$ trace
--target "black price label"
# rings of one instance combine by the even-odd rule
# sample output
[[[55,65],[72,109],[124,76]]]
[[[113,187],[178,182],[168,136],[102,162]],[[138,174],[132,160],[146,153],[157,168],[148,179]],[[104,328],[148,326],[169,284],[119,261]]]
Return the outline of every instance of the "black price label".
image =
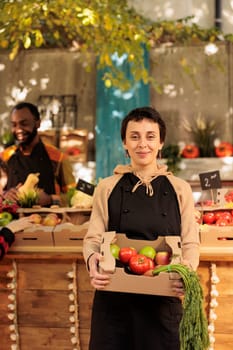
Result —
[[[79,179],[77,184],[76,187],[77,190],[81,190],[80,191],[92,196],[94,192],[95,186],[92,184],[85,181],[81,179]]]
[[[203,173],[200,173],[199,176],[202,190],[214,189],[218,189],[222,187],[219,170],[215,171]]]

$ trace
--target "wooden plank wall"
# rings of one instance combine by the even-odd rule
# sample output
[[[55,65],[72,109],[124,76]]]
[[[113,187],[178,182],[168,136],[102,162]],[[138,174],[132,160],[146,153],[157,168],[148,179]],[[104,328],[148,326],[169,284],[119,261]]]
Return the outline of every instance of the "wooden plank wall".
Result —
[[[73,261],[33,260],[17,260],[18,281],[17,296],[17,306],[18,322],[20,338],[20,350],[41,350],[45,349],[56,350],[73,350],[75,347],[71,342],[72,333],[70,331],[72,324],[69,319],[71,315],[69,307],[72,302],[69,297],[72,291],[67,288],[72,282],[66,274],[72,271]],[[77,265],[77,295],[79,311],[79,329],[81,350],[86,350],[88,345],[92,299],[93,295],[93,290],[89,282],[89,278],[84,263]],[[10,264],[1,264],[0,273],[0,318],[1,350],[6,350],[11,349],[10,331],[9,327],[12,322],[6,317],[9,312],[8,305],[11,303],[8,298],[10,292],[7,286],[11,281],[5,274],[12,269],[12,265]]]
[[[69,331],[72,325],[69,318],[71,314],[69,308],[72,302],[69,298],[70,292],[69,287],[71,280],[67,274],[73,270],[74,262],[77,269],[76,273],[78,309],[79,315],[79,332],[80,346],[81,350],[87,350],[88,346],[93,289],[90,285],[89,278],[81,255],[77,258],[49,258],[43,257],[31,258],[29,254],[27,258],[16,258],[17,274],[17,316],[20,344],[20,350],[72,350],[76,348],[71,342],[72,333]],[[232,321],[233,309],[233,285],[232,274],[233,262],[216,262],[218,276],[220,280],[217,286],[219,294],[217,299],[218,303],[218,307],[216,308],[217,318],[215,322],[215,336],[216,340],[214,349],[219,350],[233,350],[233,325]],[[11,311],[9,311],[8,305],[12,303],[8,298],[11,291],[8,287],[11,282],[11,278],[7,276],[7,272],[12,271],[12,260],[6,257],[0,264],[0,332],[1,336],[0,347],[1,350],[11,350],[12,341],[10,339],[10,332],[9,327],[12,322],[7,316]],[[201,263],[198,271],[203,288],[205,299],[204,307],[208,315],[210,295],[210,262],[206,261]]]

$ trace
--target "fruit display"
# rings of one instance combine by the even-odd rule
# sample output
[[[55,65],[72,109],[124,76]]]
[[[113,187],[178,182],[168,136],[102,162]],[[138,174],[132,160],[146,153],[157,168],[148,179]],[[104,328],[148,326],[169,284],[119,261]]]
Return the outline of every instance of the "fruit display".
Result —
[[[164,250],[157,251],[153,246],[149,245],[145,245],[138,250],[133,247],[121,247],[114,243],[115,244],[110,244],[110,249],[112,254],[115,259],[119,260],[126,269],[129,272],[140,275],[143,274],[148,273],[148,271],[153,269],[157,266],[166,265],[170,263],[172,257],[171,252]]]
[[[3,200],[1,197],[0,202],[0,227],[5,226],[9,223],[15,218],[17,217],[17,215],[18,205],[14,202],[12,202],[8,200]]]
[[[58,214],[54,213],[48,213],[43,216],[41,214],[37,213],[34,213],[30,215],[30,217],[34,224],[38,224],[44,226],[55,226],[61,223],[61,219]]]
[[[202,217],[202,222],[203,224],[219,226],[233,226],[233,209],[229,210],[221,209],[218,209],[214,210],[204,211]]]
[[[0,215],[0,226],[5,226],[13,220],[13,217],[11,213],[4,211],[6,212],[1,212]]]
[[[197,204],[195,211],[196,220],[200,225],[223,226],[233,226],[233,189],[225,189],[223,192],[219,190],[220,194],[220,198],[216,202],[212,200],[206,200]]]

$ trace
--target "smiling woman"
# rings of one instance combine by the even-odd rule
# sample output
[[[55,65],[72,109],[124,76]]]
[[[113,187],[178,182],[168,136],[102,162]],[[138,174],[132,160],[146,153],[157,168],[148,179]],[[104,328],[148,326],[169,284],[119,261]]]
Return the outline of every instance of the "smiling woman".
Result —
[[[182,315],[182,308],[181,301],[178,297],[184,292],[182,281],[178,281],[179,286],[173,286],[176,294],[175,298],[163,296],[113,291],[109,292],[107,287],[111,280],[111,275],[106,271],[98,270],[99,263],[103,256],[100,252],[103,232],[107,235],[113,230],[117,235],[123,232],[130,238],[135,239],[152,241],[162,236],[181,236],[182,246],[182,263],[185,259],[193,269],[197,268],[199,257],[199,240],[198,227],[195,220],[195,212],[191,189],[188,183],[176,177],[163,166],[156,161],[165,140],[166,132],[166,126],[158,111],[150,107],[142,107],[131,110],[121,122],[121,137],[123,146],[129,157],[130,165],[117,165],[113,175],[101,180],[97,186],[94,194],[92,214],[90,219],[88,231],[84,239],[83,246],[84,257],[90,274],[90,283],[96,290],[93,304],[90,342],[89,350],[95,349],[148,350],[153,348],[156,343],[156,350],[180,350],[179,326]],[[121,251],[125,249],[124,261],[128,261],[130,257],[134,262],[131,268],[140,273],[149,267],[149,258],[142,255],[136,255],[136,251],[129,247],[120,247],[119,258],[122,262]],[[150,251],[147,246],[147,254]],[[102,336],[107,333],[107,337]]]

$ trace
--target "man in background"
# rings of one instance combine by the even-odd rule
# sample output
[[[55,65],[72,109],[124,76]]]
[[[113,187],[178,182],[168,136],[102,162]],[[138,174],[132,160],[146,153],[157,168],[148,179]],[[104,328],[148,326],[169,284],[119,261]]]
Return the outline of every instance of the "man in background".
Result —
[[[3,198],[10,200],[17,201],[18,188],[23,184],[30,173],[39,173],[39,180],[38,184],[39,192],[38,204],[42,206],[49,206],[53,204],[55,198],[57,203],[57,198],[63,198],[62,202],[64,203],[65,194],[69,188],[75,186],[75,179],[73,175],[71,166],[67,157],[62,152],[52,145],[43,143],[38,133],[41,121],[39,112],[37,107],[31,103],[27,102],[21,102],[13,108],[10,115],[11,129],[13,135],[15,139],[15,144],[7,148],[3,151],[2,158],[6,168],[7,178],[7,182],[4,189]]]

